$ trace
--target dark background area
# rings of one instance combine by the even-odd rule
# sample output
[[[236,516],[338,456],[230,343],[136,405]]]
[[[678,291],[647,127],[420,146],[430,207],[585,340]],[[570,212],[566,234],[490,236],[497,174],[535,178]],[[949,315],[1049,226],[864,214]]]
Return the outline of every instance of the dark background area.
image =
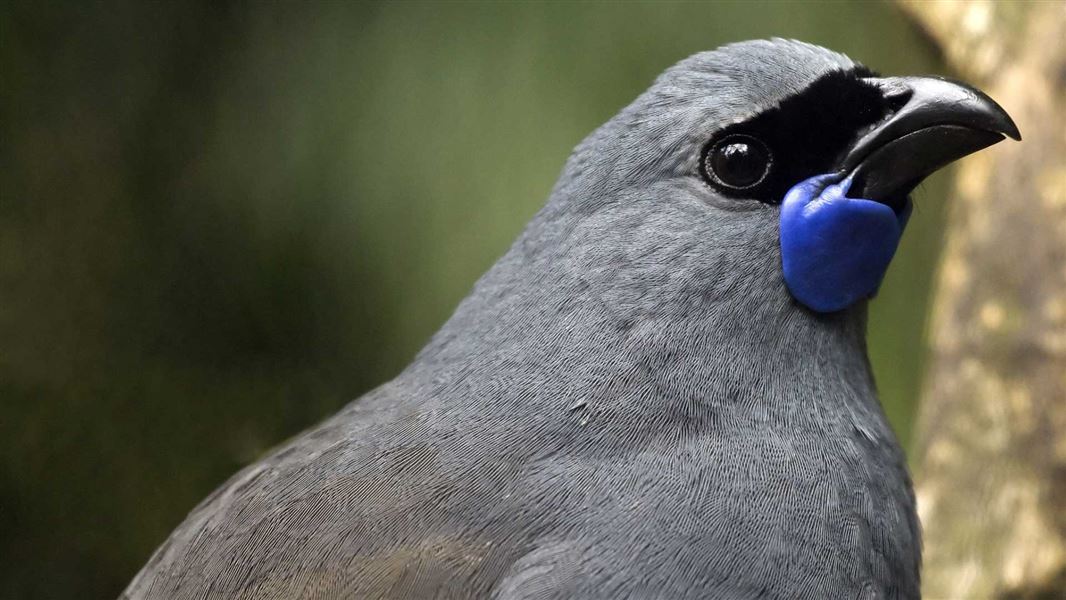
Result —
[[[839,50],[887,74],[937,73],[943,69],[928,45],[891,5],[876,2],[770,3],[481,4],[451,3],[5,2],[0,5],[0,528],[0,598],[114,598],[187,511],[240,466],[398,372],[543,202],[572,146],[644,89],[660,71],[691,53],[754,37],[794,37]],[[924,358],[923,329],[943,218],[944,175],[938,175],[918,191],[916,214],[871,316],[871,352],[887,411],[903,441],[907,442]]]

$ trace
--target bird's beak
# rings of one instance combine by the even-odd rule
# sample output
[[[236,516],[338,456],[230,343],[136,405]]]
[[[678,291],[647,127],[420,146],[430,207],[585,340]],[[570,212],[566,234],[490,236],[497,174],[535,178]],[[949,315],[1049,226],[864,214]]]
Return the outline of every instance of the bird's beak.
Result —
[[[861,135],[840,160],[838,168],[852,178],[848,196],[874,200],[899,209],[903,206],[910,191],[931,173],[960,158],[1001,141],[1006,136],[1020,141],[1020,133],[1009,115],[995,102],[982,92],[964,84],[933,77],[889,77],[865,79],[883,90],[884,96],[897,109],[873,129]]]

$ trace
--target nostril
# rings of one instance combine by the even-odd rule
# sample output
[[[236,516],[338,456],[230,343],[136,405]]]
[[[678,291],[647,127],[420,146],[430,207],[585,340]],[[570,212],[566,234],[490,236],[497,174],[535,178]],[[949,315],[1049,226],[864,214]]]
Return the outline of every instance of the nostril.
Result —
[[[913,91],[909,89],[901,89],[897,90],[892,90],[884,96],[889,111],[894,114],[900,110],[906,105],[913,95]]]
[[[885,101],[884,107],[889,116],[901,110],[910,100],[914,93],[913,89],[901,78],[889,77],[883,78],[871,77],[862,79],[868,84],[877,87]]]

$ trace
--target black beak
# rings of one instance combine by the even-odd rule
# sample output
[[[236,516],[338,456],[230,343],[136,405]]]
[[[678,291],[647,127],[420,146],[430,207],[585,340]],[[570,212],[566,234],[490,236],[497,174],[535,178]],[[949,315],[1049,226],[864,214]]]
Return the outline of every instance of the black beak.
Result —
[[[982,92],[964,84],[933,77],[892,77],[888,78],[869,78],[864,80],[881,88],[889,105],[899,108],[875,128],[861,136],[839,161],[839,169],[853,178],[848,196],[875,200],[899,209],[912,189],[931,173],[960,158],[1003,140],[1005,135],[1019,141],[1020,133],[1009,115],[995,102]]]

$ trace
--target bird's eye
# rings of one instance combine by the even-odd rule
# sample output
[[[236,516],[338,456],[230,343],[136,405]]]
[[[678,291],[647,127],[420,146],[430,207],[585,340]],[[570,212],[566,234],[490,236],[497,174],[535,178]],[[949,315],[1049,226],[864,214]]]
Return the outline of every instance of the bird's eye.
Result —
[[[739,190],[750,188],[760,183],[768,174],[772,161],[772,156],[766,145],[756,138],[748,135],[735,134],[729,135],[714,143],[705,154],[703,167],[706,177],[712,182],[728,189]]]

